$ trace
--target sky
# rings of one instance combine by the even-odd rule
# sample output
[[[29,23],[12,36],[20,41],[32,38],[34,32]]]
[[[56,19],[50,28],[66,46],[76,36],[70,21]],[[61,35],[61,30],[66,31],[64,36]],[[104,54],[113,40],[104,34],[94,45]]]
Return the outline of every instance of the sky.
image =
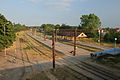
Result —
[[[19,23],[31,26],[35,25],[48,24],[63,24],[72,25],[77,26],[75,25],[80,25],[80,17],[83,15],[88,15],[91,13],[93,13],[99,17],[102,23],[101,27],[116,27],[120,28],[120,0],[0,0],[0,13],[4,15],[9,20],[15,23]]]

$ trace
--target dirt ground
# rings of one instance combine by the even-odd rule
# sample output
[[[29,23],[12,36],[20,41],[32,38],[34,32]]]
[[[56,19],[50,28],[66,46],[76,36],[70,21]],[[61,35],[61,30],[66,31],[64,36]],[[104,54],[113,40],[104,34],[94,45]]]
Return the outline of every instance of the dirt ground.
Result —
[[[43,69],[51,66],[50,60],[51,62],[52,58],[52,51],[51,49],[46,47],[28,36],[24,35],[29,31],[24,31],[17,33],[17,37],[16,40],[11,47],[6,49],[7,54],[5,56],[4,51],[4,50],[0,52],[0,80],[91,80],[91,78],[86,76],[82,74],[77,72],[77,70],[72,69],[66,66],[57,66],[57,68],[53,70],[52,68],[47,69]],[[59,53],[56,54],[56,59],[58,59],[58,60],[63,58],[67,58],[69,56]],[[42,68],[40,68],[40,65],[38,65],[42,63],[46,63],[46,65],[43,64]],[[45,62],[49,62],[48,64]],[[72,64],[74,63],[73,61]],[[63,63],[66,64],[68,63]],[[40,69],[42,70],[37,70]],[[71,67],[71,64],[70,65]]]
[[[36,41],[32,40],[30,37],[23,35],[27,32],[22,31],[22,32],[17,33],[17,37],[15,43],[14,41],[13,45],[6,49],[6,54],[5,56],[5,52],[4,50],[0,52],[0,80],[19,80],[24,73],[26,66],[37,65],[39,63],[43,63],[49,61],[53,60],[52,59],[52,50],[43,46],[44,45],[38,44]],[[60,59],[60,58],[65,56],[66,55],[59,54],[57,56],[56,54],[56,59]],[[15,74],[18,72],[19,70],[19,74]]]
[[[120,54],[114,56],[110,55],[107,55],[101,56],[95,59],[93,59],[93,62],[97,62],[99,64],[104,65],[108,67],[114,68],[119,71],[120,69]]]
[[[50,80],[49,76],[45,74],[47,73],[45,72],[52,74],[55,78],[52,80],[93,80],[91,78],[87,77],[82,74],[80,74],[74,71],[69,69],[68,67],[62,66],[63,67],[59,67],[55,69],[52,69],[44,71],[37,71],[33,72],[35,71],[29,73],[24,76],[22,80]]]

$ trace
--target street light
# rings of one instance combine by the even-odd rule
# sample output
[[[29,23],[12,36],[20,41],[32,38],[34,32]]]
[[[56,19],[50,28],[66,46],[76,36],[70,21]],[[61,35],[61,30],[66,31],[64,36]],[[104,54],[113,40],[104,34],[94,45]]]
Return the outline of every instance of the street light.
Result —
[[[98,30],[99,35],[99,39],[98,42],[101,43],[101,37],[104,31],[101,29]]]
[[[115,38],[114,48],[116,48],[116,44],[117,38]]]
[[[6,27],[5,26],[10,23],[8,21],[5,25],[4,23],[4,38],[5,36],[6,32],[5,34],[6,30]],[[5,47],[5,50],[4,51],[6,57],[6,45]]]

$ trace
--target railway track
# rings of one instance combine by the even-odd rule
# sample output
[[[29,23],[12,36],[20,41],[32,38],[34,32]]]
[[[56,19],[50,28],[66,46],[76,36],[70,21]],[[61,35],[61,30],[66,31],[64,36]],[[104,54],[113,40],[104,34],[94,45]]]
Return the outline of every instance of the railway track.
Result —
[[[36,46],[34,46],[33,49],[38,52],[42,53],[41,55],[43,55],[47,56],[52,59],[52,52],[51,48],[50,48],[46,46],[45,46],[38,41],[36,41],[36,40],[28,36],[30,38],[26,38],[30,41],[28,43],[30,46],[35,44],[31,43],[33,42],[38,45]],[[63,56],[63,57],[67,56],[62,53],[60,53],[56,51],[57,55],[56,53],[56,57],[60,58],[59,57],[59,56]],[[43,53],[43,52],[47,51],[45,52],[47,53]],[[31,38],[31,40],[29,39]],[[45,50],[46,51],[44,51],[44,50]]]
[[[27,42],[26,45],[30,47],[30,46],[33,46],[33,47],[30,48],[32,49],[41,56],[41,55],[44,55],[44,56],[42,56],[43,57],[45,58],[44,56],[48,56],[49,58],[53,58],[51,56],[47,55],[48,54],[43,52],[43,49],[44,49],[47,51],[51,54],[49,51],[51,50],[48,50],[41,45],[38,45],[34,40],[31,42],[31,40],[29,38],[27,38],[28,41]],[[37,44],[38,46],[34,46],[33,41],[35,42],[35,44]],[[39,48],[41,48],[40,50]],[[38,47],[39,46],[39,47]]]
[[[67,60],[64,58],[63,57],[61,61],[57,60],[55,61],[62,64],[66,66],[71,69],[72,70],[73,70],[81,74],[81,72],[77,71],[78,70],[81,69],[89,73],[90,75],[91,73],[94,77],[94,75],[98,77],[95,78],[103,80],[109,80],[107,79],[112,80],[119,80],[120,78],[117,76],[116,76],[113,74],[107,71],[107,73],[105,70],[97,68],[97,67],[90,65],[84,62],[79,61],[79,60],[74,58],[71,60]],[[70,67],[70,65],[73,65],[76,67],[71,66],[73,67]],[[74,62],[75,61],[77,61],[77,64]],[[50,58],[47,54],[46,57],[49,57]],[[43,50],[42,52],[44,53]],[[63,59],[63,63],[62,61]],[[73,59],[74,61],[72,61]],[[77,70],[75,69],[77,68]],[[79,65],[78,66],[78,64],[79,64]],[[89,75],[89,77],[90,77],[90,76]],[[67,65],[66,65],[66,64],[67,64]],[[69,65],[68,65],[68,64],[69,64]]]
[[[36,70],[40,70],[41,68],[41,71],[45,71],[43,72],[48,76],[50,80],[57,80],[57,78],[48,71],[47,72],[47,68],[49,71],[48,66],[50,67],[50,65],[52,69],[52,64],[53,63],[49,62],[50,64],[47,63],[45,64],[40,65],[38,60],[37,62],[36,60],[36,64],[31,66],[34,68],[32,69]],[[52,59],[52,58],[44,53],[42,52],[44,51],[41,51],[43,48],[43,46],[39,44],[39,46],[40,47],[36,46],[31,47],[32,50],[36,52],[36,54],[39,54],[40,58],[46,59],[46,55],[47,57],[48,58]],[[35,41],[30,39],[29,37],[28,39],[26,35],[27,41],[25,45],[29,46],[29,47],[34,44],[36,44],[36,42]],[[50,51],[49,54],[51,53]],[[38,49],[39,47],[40,49]],[[38,44],[37,43],[37,45],[38,45]],[[45,47],[44,46],[44,48],[45,48]],[[43,55],[44,55],[44,56],[43,57]],[[41,62],[41,61],[40,60],[40,62]],[[42,48],[42,49],[41,49],[41,48]]]
[[[76,66],[76,68],[82,69],[88,72],[88,73],[93,74],[96,76],[97,76],[97,80],[100,78],[104,80],[119,80],[120,78],[120,77],[117,76],[112,73],[111,74],[109,70],[109,72],[104,69],[101,69],[86,63],[82,61],[78,61],[77,59],[73,58],[71,60],[69,59],[65,59],[67,58],[63,59],[63,62],[67,64]],[[77,63],[74,63],[75,62]]]
[[[85,45],[77,43],[76,46],[80,48],[88,51],[93,52],[101,51],[103,49],[98,48]],[[74,46],[74,43],[70,42],[68,42],[58,41],[60,42],[64,44],[65,44],[69,45]]]
[[[40,51],[40,54],[42,52],[42,54],[46,56],[47,58],[52,59],[52,57],[48,55],[45,55],[46,54],[42,51]],[[35,49],[39,50],[38,49],[42,50],[40,48],[36,47],[37,48],[33,47],[36,48],[33,50],[37,51]],[[72,74],[78,79],[80,77],[75,76],[72,72],[71,74]],[[76,73],[79,74],[83,76],[84,75],[78,72]],[[31,45],[33,44],[30,44],[30,40],[29,43],[29,45]],[[37,42],[36,44],[41,44]],[[67,68],[70,70],[71,70],[71,68]],[[52,66],[52,65],[48,65],[47,68],[48,66]],[[44,64],[44,67],[46,67],[46,66]],[[85,74],[84,77],[86,77]],[[50,49],[49,51],[51,51]],[[57,62],[59,62],[58,60]],[[74,72],[76,72],[75,70]],[[45,54],[43,54],[43,53],[44,53]],[[52,64],[52,63],[51,62],[51,64]],[[51,68],[52,68],[53,67],[51,67]],[[73,71],[73,70],[72,69],[72,71]]]
[[[33,71],[32,66],[31,67],[32,63],[31,64],[30,60],[27,53],[23,50],[23,45],[24,43],[23,38],[21,38],[19,39],[20,45],[20,50],[21,48],[20,52],[21,50],[20,54],[21,52],[21,58],[23,63],[24,69],[23,74],[25,74],[27,72]]]
[[[103,50],[103,49],[91,46],[85,45],[86,44],[82,44],[78,42],[77,41],[76,46],[80,48],[91,52],[95,52]],[[60,39],[56,40],[61,43],[69,45],[74,46],[74,43],[71,41],[58,40]],[[40,36],[40,35],[39,34],[39,36]]]
[[[25,52],[25,56],[22,52],[22,58],[23,60],[22,60],[25,68],[25,73],[26,71],[26,70],[30,70],[30,67],[26,67],[25,63],[27,62],[30,63],[29,58],[28,60],[28,56]],[[46,55],[45,54],[43,51],[39,51],[43,49],[40,49],[36,46],[32,47],[32,48],[35,52],[38,51],[36,52],[40,54],[41,52],[41,55],[45,55],[47,57],[48,58],[52,59],[52,57],[48,55]],[[28,43],[25,45],[29,46],[33,45],[30,40],[26,42]],[[44,46],[41,46],[40,43],[33,41],[37,44],[38,44],[42,47]],[[81,75],[83,76],[82,74],[74,70],[74,72],[76,72]],[[78,80],[80,78],[74,75]],[[42,66],[45,68],[45,67],[48,68],[46,67],[50,65],[45,66],[47,65]],[[27,58],[28,61],[26,61],[23,59],[26,59]],[[73,71],[73,69],[69,68],[67,69],[69,69]],[[31,70],[34,70],[32,68],[31,66]],[[52,50],[48,50],[46,51],[50,51]],[[41,56],[44,58],[45,58],[45,57]],[[71,74],[73,75],[72,72]],[[46,48],[45,47],[45,49],[46,49]],[[26,55],[26,58],[25,57]],[[52,64],[52,63],[51,62],[51,64]],[[29,71],[27,71],[27,72],[28,72]],[[84,76],[84,77],[85,77],[86,76]]]

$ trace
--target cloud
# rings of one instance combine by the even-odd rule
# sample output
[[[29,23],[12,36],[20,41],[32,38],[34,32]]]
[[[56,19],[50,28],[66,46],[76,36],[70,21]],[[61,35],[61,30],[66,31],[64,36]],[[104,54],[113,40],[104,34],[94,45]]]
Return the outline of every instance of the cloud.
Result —
[[[70,9],[71,3],[73,0],[50,0],[52,1],[48,1],[46,4],[46,6],[47,6],[54,9],[61,9],[64,10],[62,9],[66,10]]]
[[[34,3],[42,0],[28,0]]]
[[[46,4],[49,6],[58,7],[70,7],[70,3],[64,2],[50,2]]]
[[[28,0],[34,3],[41,1],[42,1],[45,6],[52,9],[63,9],[61,10],[65,9],[63,10],[67,9],[65,10],[70,10],[70,8],[73,3],[73,2],[77,2],[81,1],[81,2],[86,0]]]
[[[73,2],[80,1],[84,1],[82,0],[47,0],[49,1],[45,4],[48,6],[59,7],[70,7]]]
[[[71,9],[69,7],[72,5],[70,3],[61,1],[55,1],[53,2],[48,2],[44,5],[49,9],[56,10],[63,10],[67,11]]]

